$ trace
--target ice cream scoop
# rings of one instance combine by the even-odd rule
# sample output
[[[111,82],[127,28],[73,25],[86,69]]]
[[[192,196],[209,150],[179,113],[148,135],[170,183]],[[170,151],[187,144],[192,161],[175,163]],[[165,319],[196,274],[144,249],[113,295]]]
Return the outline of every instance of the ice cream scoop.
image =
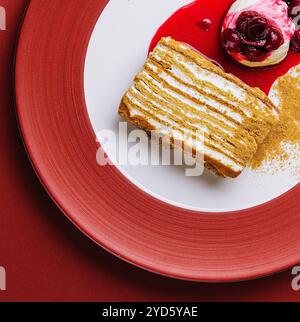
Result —
[[[233,4],[225,16],[222,28],[222,42],[223,46],[231,56],[241,64],[251,67],[259,67],[273,65],[280,63],[287,55],[290,47],[290,43],[295,31],[295,26],[288,14],[288,6],[286,2],[282,0],[236,0]]]

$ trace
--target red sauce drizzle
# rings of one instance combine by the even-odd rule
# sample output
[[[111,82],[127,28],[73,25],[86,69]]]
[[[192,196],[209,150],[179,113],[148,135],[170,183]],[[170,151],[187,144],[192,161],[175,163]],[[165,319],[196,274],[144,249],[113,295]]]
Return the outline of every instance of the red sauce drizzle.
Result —
[[[171,36],[176,40],[184,42],[190,45],[211,59],[218,62],[226,71],[236,76],[251,86],[259,88],[268,93],[272,85],[277,78],[283,75],[292,67],[300,64],[300,54],[290,51],[286,59],[276,66],[261,68],[248,68],[234,61],[221,47],[220,32],[224,17],[234,1],[230,0],[215,1],[209,0],[197,0],[178,10],[159,28],[152,41],[149,50],[151,52],[158,42],[162,37]],[[198,25],[205,19],[209,19],[212,23],[207,31]]]

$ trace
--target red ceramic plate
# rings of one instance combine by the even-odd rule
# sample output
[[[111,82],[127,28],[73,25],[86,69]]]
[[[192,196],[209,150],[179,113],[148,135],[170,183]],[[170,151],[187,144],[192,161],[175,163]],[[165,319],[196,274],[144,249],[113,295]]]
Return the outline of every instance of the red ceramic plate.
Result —
[[[282,196],[264,205],[246,210],[222,214],[204,213],[180,209],[157,200],[140,190],[132,184],[114,167],[98,167],[95,158],[98,147],[86,110],[83,79],[85,56],[91,33],[100,14],[107,2],[100,0],[78,1],[62,0],[58,1],[48,0],[42,1],[32,0],[26,16],[20,37],[16,63],[16,96],[18,116],[26,147],[35,169],[48,192],[61,209],[78,228],[98,244],[122,259],[150,271],[176,278],[197,281],[215,282],[236,281],[257,278],[280,271],[300,262],[300,187],[298,186]]]

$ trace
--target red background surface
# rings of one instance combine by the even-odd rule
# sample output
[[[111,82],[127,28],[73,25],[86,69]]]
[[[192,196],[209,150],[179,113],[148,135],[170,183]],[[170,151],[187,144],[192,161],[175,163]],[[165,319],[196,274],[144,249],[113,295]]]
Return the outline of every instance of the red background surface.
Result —
[[[2,0],[0,5],[7,9],[7,31],[0,31],[0,74],[2,78],[0,85],[0,164],[1,170],[0,193],[0,265],[7,270],[7,291],[0,293],[0,301],[108,301],[171,300],[175,301],[220,300],[300,300],[300,292],[294,292],[291,287],[292,276],[290,271],[260,280],[233,284],[211,285],[177,281],[145,272],[119,260],[98,247],[82,234],[66,219],[49,198],[39,182],[31,166],[25,151],[19,134],[15,115],[12,82],[14,55],[19,25],[28,0]]]

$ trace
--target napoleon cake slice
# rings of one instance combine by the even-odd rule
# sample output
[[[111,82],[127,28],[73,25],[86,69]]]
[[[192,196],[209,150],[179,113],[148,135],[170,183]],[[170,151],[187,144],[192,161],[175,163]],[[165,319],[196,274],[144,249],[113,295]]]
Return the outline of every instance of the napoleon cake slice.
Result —
[[[279,120],[279,112],[268,97],[257,88],[250,87],[234,76],[226,73],[219,67],[185,44],[169,38],[162,38],[148,58],[142,70],[136,77],[134,83],[123,97],[119,109],[119,114],[133,124],[149,133],[152,131],[165,133],[168,128],[174,133],[173,142],[181,142],[183,147],[187,136],[185,134],[195,131],[202,133],[202,137],[199,141],[204,139],[204,151],[197,151],[197,144],[193,146],[192,153],[204,153],[205,166],[219,175],[234,178],[238,176],[251,161],[259,146],[264,140],[272,128]]]

